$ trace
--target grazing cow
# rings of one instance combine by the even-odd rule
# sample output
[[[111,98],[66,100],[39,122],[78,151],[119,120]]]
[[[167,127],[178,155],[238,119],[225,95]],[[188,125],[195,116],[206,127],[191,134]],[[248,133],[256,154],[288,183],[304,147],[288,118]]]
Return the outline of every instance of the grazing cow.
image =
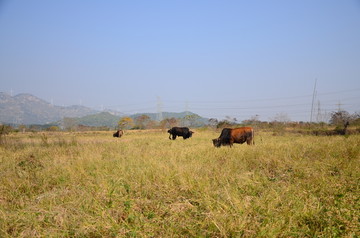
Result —
[[[254,131],[252,127],[242,127],[240,128],[233,128],[235,129],[228,128],[224,128],[221,133],[221,134],[218,139],[213,139],[213,143],[215,147],[220,147],[221,145],[225,146],[226,145],[230,145],[228,146],[232,147],[233,143],[237,143],[242,144],[246,142],[248,145],[255,144],[254,139]]]
[[[113,137],[118,137],[119,138],[124,134],[123,130],[117,130],[113,135]]]
[[[175,140],[177,136],[182,136],[184,140],[185,139],[190,138],[194,132],[190,131],[188,127],[174,127],[169,130],[168,129],[169,137],[170,140],[172,135],[172,139]]]

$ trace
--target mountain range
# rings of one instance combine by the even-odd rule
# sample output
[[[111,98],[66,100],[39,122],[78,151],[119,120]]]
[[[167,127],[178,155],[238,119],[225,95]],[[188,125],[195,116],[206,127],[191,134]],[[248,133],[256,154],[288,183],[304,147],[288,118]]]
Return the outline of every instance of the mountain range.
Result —
[[[25,93],[12,96],[6,93],[0,92],[0,123],[13,124],[17,125],[22,124],[26,125],[37,124],[42,125],[51,123],[60,124],[64,118],[73,118],[79,124],[90,126],[107,126],[111,127],[116,126],[121,116],[125,116],[123,113],[111,110],[99,111],[83,106],[76,105],[70,106],[57,106],[50,103],[31,94]],[[197,121],[201,124],[205,124],[208,120],[191,112],[183,112],[179,113],[169,112],[162,112],[162,118],[183,118],[188,115],[196,115],[197,117]],[[156,120],[158,115],[157,113],[142,113],[140,114],[126,115],[134,119],[141,115],[147,115],[152,120]]]
[[[80,117],[97,113],[98,111],[82,106],[76,106],[78,105],[63,107],[65,106],[57,106],[43,100],[33,95],[25,93],[14,96],[8,95],[10,94],[0,92],[0,122],[4,123],[21,124],[45,124],[53,122],[60,120],[65,117]]]

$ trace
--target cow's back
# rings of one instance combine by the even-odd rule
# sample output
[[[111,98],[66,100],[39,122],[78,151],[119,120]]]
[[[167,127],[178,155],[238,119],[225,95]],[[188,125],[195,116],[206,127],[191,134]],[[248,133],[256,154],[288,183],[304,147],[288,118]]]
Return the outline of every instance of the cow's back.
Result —
[[[185,135],[189,133],[189,128],[185,127],[174,127],[170,130],[172,130],[172,134],[175,134],[180,136]]]
[[[253,142],[254,132],[252,127],[242,127],[238,128],[235,128],[231,130],[231,136],[232,140],[236,143],[242,143],[247,142],[248,144],[252,144],[250,143]]]
[[[171,139],[171,135],[172,135],[172,139],[175,140],[177,136],[181,136],[185,139],[189,138],[191,137],[193,132],[187,127],[173,127],[169,130],[168,131],[169,134],[170,132],[169,139]]]

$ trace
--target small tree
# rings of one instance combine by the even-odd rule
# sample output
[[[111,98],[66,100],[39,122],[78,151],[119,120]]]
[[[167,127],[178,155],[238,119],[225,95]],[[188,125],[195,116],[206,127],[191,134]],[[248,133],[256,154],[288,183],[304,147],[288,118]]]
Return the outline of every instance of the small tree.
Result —
[[[145,115],[142,115],[135,118],[135,127],[141,129],[146,129],[148,124],[150,121],[151,120],[149,116]]]
[[[58,131],[61,129],[57,126],[51,126],[45,130],[49,131]]]
[[[244,120],[243,119],[242,124],[247,125],[256,125],[260,124],[259,115],[253,115],[255,116],[251,116],[250,119]]]
[[[353,119],[352,124],[358,126],[360,126],[360,112],[355,112],[352,117],[353,117]]]
[[[286,127],[286,123],[287,125],[290,121],[290,120],[289,116],[285,113],[281,112],[282,113],[277,113],[273,119],[270,124],[273,129],[274,132],[273,135],[278,135],[284,134]]]
[[[347,111],[341,110],[342,111],[333,112],[331,113],[330,122],[332,124],[338,126],[342,126],[346,124],[346,123],[350,123],[351,120],[352,122],[352,116]]]
[[[273,121],[274,122],[278,122],[284,124],[289,123],[291,120],[289,116],[288,117],[287,113],[281,112],[282,113],[277,113],[274,118]]]
[[[234,118],[229,116],[225,116],[226,119],[224,119],[232,124],[236,124],[237,122],[237,120],[234,116]]]
[[[26,130],[26,126],[24,125],[19,125],[18,127],[19,131],[23,132],[23,134]]]
[[[190,115],[186,115],[183,119],[185,126],[195,126],[196,122],[200,117],[200,116],[196,114],[192,114]]]
[[[160,123],[160,128],[164,129],[166,128],[170,128],[178,125],[179,122],[177,121],[179,120],[173,117],[171,118],[167,118],[163,119]]]
[[[118,129],[129,129],[133,127],[134,126],[134,122],[132,118],[128,117],[124,117],[120,118],[120,119],[118,123]]]
[[[71,118],[65,117],[63,120],[64,128],[69,131],[72,131],[76,129],[77,123],[76,119],[75,118]]]
[[[159,123],[157,121],[151,120],[147,123],[147,127],[148,129],[152,129],[157,128],[157,127]]]
[[[221,128],[232,127],[233,125],[234,124],[227,120],[223,120],[219,122],[218,121],[217,128]]]
[[[218,125],[218,120],[215,118],[210,118],[208,121],[210,126],[212,127],[216,127],[217,123]]]
[[[0,125],[0,145],[5,143],[5,135],[9,134],[12,129],[12,127],[7,125]]]

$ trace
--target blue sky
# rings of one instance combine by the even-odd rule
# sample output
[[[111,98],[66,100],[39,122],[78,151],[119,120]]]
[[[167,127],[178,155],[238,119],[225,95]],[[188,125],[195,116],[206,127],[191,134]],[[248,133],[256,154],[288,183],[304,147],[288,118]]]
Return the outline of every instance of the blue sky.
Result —
[[[313,118],[341,108],[350,112],[360,111],[360,1],[353,0],[257,1],[111,1],[90,1],[0,0],[0,91],[14,94],[30,93],[56,105],[72,105],[79,104],[100,110],[106,108],[118,110],[126,113],[157,112],[160,104],[163,111],[181,112],[187,109],[205,117],[222,119],[226,116],[243,120],[258,115],[260,120],[272,120],[284,115],[290,119],[308,121],[310,117],[315,80],[317,80]]]

